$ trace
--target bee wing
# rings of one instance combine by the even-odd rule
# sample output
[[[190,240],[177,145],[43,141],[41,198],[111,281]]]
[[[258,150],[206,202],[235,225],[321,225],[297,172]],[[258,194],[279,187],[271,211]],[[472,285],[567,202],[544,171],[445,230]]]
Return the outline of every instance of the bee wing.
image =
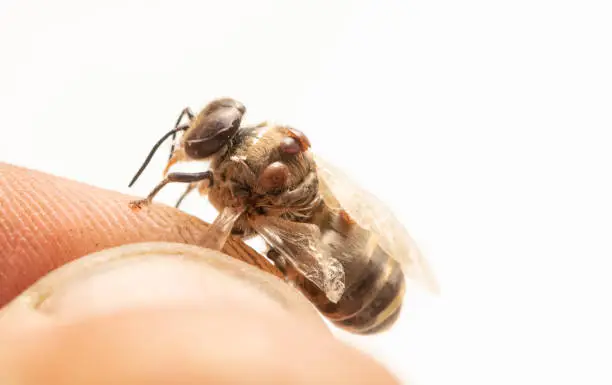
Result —
[[[316,285],[324,292],[329,300],[335,303],[341,298],[345,288],[345,275],[343,266],[338,260],[332,257],[330,253],[326,251],[326,247],[320,240],[320,231],[316,225],[294,222],[276,217],[262,216],[257,216],[250,219],[250,224],[265,241],[291,263],[299,272]]]
[[[315,155],[314,159],[317,166],[317,170],[321,195],[327,204],[333,208],[345,210],[360,226],[378,236],[378,244],[401,264],[407,277],[421,284],[433,293],[439,293],[438,283],[428,263],[405,228],[388,207],[372,194],[361,187],[338,168],[319,155]]]
[[[221,211],[210,226],[200,246],[216,250],[220,250],[225,244],[230,234],[234,224],[236,221],[245,210],[241,209],[226,207],[222,212]]]

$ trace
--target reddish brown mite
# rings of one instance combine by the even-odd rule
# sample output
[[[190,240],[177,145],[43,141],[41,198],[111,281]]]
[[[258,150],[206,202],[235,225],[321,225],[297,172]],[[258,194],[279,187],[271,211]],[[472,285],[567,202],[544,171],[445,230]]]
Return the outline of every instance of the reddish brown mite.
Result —
[[[164,186],[171,182],[187,183],[188,187],[177,203],[177,208],[189,192],[196,189],[220,212],[202,246],[220,249],[230,233],[246,239],[259,234],[268,245],[267,256],[283,273],[288,281],[295,286],[334,324],[353,333],[366,334],[379,332],[393,325],[400,313],[405,287],[404,260],[409,259],[413,266],[425,265],[409,243],[409,236],[402,232],[398,223],[389,222],[383,231],[375,219],[393,217],[370,196],[356,186],[330,165],[321,166],[322,159],[311,152],[311,144],[304,133],[290,126],[268,123],[246,126],[240,125],[246,110],[241,102],[225,98],[213,101],[196,116],[187,108],[181,114],[173,130],[166,134],[155,146],[130,184],[134,183],[164,139],[183,132],[178,145],[173,150],[162,180],[145,199],[132,202],[131,207],[141,207],[149,203]],[[167,172],[177,161],[210,160],[209,170],[198,173]],[[190,122],[180,126],[182,116],[187,116]]]
[[[259,176],[258,180],[258,184],[266,191],[273,191],[282,188],[286,183],[289,177],[289,169],[286,165],[281,162],[276,162],[272,163],[263,170]]]
[[[296,140],[299,147],[299,150],[294,152],[296,153],[299,151],[304,152],[309,150],[311,146],[310,142],[306,136],[300,131],[294,128],[290,127],[286,129],[288,137],[284,138],[281,146],[284,145],[296,143],[293,141]]]

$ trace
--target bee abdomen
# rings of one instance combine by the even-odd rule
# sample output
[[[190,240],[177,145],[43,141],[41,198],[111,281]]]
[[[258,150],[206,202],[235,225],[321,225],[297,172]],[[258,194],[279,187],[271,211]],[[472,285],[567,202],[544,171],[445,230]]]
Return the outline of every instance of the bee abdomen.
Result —
[[[405,287],[404,275],[400,265],[393,259],[387,256],[387,260],[385,264],[385,268],[376,281],[372,282],[370,289],[370,295],[365,298],[367,301],[363,301],[362,307],[348,317],[331,321],[341,328],[360,334],[374,334],[385,330],[392,326],[399,316],[404,295]],[[339,304],[341,310],[341,301]]]
[[[361,271],[348,281],[343,296],[337,304],[329,301],[322,291],[308,280],[304,279],[297,283],[300,289],[327,319],[338,327],[357,334],[372,334],[380,332],[392,326],[399,316],[405,289],[404,275],[401,266],[377,245],[369,259],[365,261],[358,258],[345,265],[347,272],[352,269]]]

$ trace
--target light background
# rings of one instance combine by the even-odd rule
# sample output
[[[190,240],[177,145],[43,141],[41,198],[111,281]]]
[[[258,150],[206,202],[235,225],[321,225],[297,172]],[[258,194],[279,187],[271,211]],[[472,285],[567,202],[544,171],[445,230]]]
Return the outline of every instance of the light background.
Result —
[[[432,264],[444,292],[439,299],[411,291],[401,320],[393,332],[369,339],[339,335],[371,353],[404,380],[420,384],[612,384],[611,245],[612,14],[607,1],[453,1],[449,0],[325,1],[51,1],[0,0],[0,160],[26,166],[111,189],[144,196],[158,180],[167,155],[159,155],[132,191],[126,185],[153,143],[169,128],[184,105],[199,109],[212,98],[225,95],[240,99],[248,108],[247,122],[271,119],[289,123],[307,133],[316,149],[393,207]],[[168,188],[158,199],[171,205],[181,188]],[[192,195],[185,210],[200,210],[200,202]]]

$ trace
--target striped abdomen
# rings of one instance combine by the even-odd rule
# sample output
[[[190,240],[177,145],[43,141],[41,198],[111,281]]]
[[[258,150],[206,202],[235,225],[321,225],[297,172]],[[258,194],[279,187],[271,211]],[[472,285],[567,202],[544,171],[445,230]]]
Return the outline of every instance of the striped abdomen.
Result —
[[[327,212],[318,223],[322,233],[322,240],[329,248],[329,252],[343,264],[345,271],[345,292],[338,303],[332,303],[320,289],[310,281],[298,274],[289,274],[296,285],[327,319],[337,326],[353,333],[362,334],[372,334],[385,330],[392,326],[399,316],[404,295],[405,283],[403,271],[399,263],[376,244],[372,233],[361,228],[351,220],[344,212]]]

